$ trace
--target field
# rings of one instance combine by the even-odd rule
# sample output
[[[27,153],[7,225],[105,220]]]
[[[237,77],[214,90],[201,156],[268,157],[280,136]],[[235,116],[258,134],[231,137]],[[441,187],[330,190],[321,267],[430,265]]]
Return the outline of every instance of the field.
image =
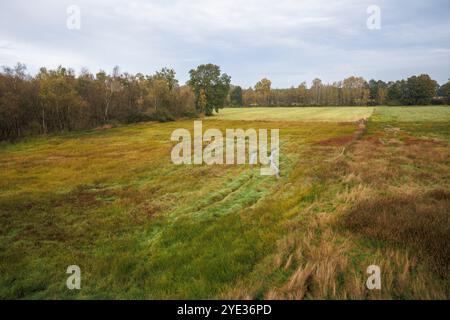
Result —
[[[261,108],[228,108],[221,111],[215,118],[221,120],[236,120],[259,121],[300,121],[339,122],[348,122],[369,118],[373,111],[373,107],[344,107],[340,108],[330,107],[319,107],[297,108],[287,107],[271,108],[263,107]]]
[[[260,176],[258,167],[240,166],[173,165],[170,160],[172,130],[179,128],[193,129],[193,120],[164,123],[148,123],[29,139],[21,142],[0,144],[0,298],[103,299],[113,298],[158,299],[427,299],[449,299],[450,185],[449,147],[450,141],[450,107],[397,107],[349,108],[297,108],[225,109],[217,116],[203,120],[203,128],[280,128],[280,178]],[[367,266],[379,265],[382,272],[382,290],[366,290]],[[82,275],[81,290],[67,290],[67,265],[80,265]]]

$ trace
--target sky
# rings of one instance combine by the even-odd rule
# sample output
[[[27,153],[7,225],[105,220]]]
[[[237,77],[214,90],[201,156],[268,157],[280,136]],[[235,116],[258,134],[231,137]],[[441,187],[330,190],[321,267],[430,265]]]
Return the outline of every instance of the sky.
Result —
[[[123,72],[151,74],[163,67],[174,68],[181,83],[187,81],[189,70],[203,63],[214,63],[231,76],[233,84],[248,87],[265,77],[271,79],[273,88],[296,86],[305,80],[309,85],[315,77],[326,83],[338,81],[352,75],[361,76],[367,79],[396,80],[419,74],[426,73],[443,85],[450,77],[450,0],[442,0],[217,0],[57,0],[0,0],[0,65],[12,66],[19,62],[26,64],[31,75],[41,67],[54,68],[61,64],[78,72],[84,67],[95,73],[101,69],[110,72],[116,64]],[[366,11],[371,4],[380,8],[380,29],[368,28],[367,21],[374,13]],[[80,10],[80,28],[73,28],[73,11],[67,11],[73,4]]]

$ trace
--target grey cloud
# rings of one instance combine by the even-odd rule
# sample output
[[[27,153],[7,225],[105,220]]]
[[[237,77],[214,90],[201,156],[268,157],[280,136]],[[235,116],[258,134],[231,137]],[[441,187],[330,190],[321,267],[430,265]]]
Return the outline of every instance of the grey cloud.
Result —
[[[252,85],[262,77],[270,77],[277,87],[294,85],[320,76],[325,82],[334,82],[352,74],[389,80],[400,78],[416,73],[426,72],[442,83],[450,76],[450,23],[448,19],[450,11],[448,1],[434,0],[428,1],[384,0],[372,1],[342,0],[338,1],[314,0],[230,0],[152,1],[100,0],[95,1],[79,0],[52,1],[48,0],[0,2],[0,64],[14,64],[18,61],[26,63],[33,72],[41,66],[55,67],[60,64],[75,68],[88,67],[92,72],[101,69],[110,70],[117,64],[125,71],[150,73],[164,66],[174,67],[180,79],[185,82],[188,70],[201,63],[212,62],[221,65],[223,70],[231,75],[234,83],[246,86]],[[373,3],[379,5],[382,11],[382,30],[372,31],[366,28],[366,8]],[[79,5],[82,13],[82,29],[74,31],[66,28],[66,8],[71,4]]]

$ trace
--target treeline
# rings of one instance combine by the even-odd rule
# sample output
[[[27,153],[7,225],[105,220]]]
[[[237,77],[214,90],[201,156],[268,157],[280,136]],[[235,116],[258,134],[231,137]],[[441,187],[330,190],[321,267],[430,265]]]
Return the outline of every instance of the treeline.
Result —
[[[88,129],[113,124],[147,121],[169,121],[181,118],[212,114],[225,106],[356,106],[377,105],[413,105],[450,104],[450,82],[441,86],[427,75],[414,76],[407,79],[388,83],[374,80],[366,81],[360,77],[350,77],[342,81],[331,84],[323,84],[320,79],[315,79],[309,88],[303,81],[299,86],[286,89],[273,89],[271,81],[264,78],[253,87],[244,90],[240,87],[231,85],[231,78],[226,74],[222,74],[219,66],[211,64],[201,65],[189,72],[190,80],[184,85],[180,85],[174,70],[165,68],[151,75],[123,73],[116,66],[110,75],[103,71],[93,74],[86,69],[76,76],[73,70],[60,67],[54,70],[43,68],[34,76],[27,74],[25,65],[19,63],[14,68],[4,67],[0,75],[0,140],[21,138],[25,136]]]
[[[33,77],[26,73],[26,66],[19,64],[13,68],[4,67],[0,75],[0,139],[11,139],[31,135],[87,129],[109,124],[156,120],[161,121],[173,120],[185,116],[192,116],[196,113],[194,93],[190,86],[184,85],[180,86],[173,70],[165,68],[152,75],[121,73],[117,66],[110,75],[102,71],[94,75],[84,70],[77,77],[73,70],[60,67],[55,70],[48,70],[43,68]]]
[[[201,115],[211,115],[225,106],[230,90],[231,78],[226,74],[222,74],[219,66],[211,64],[201,65],[189,72],[190,78],[186,85],[180,85],[173,69],[164,68],[152,75],[121,73],[118,67],[114,68],[111,74],[101,71],[94,75],[87,70],[82,70],[78,76],[70,69],[59,67],[55,70],[42,69],[34,76],[27,75],[25,65],[19,63],[14,68],[4,67],[0,75],[0,140],[21,138],[25,136],[94,128],[105,125],[146,121],[169,121],[185,117],[193,117]]]
[[[293,87],[286,89],[273,89],[271,81],[267,79],[262,79],[253,87],[244,90],[240,87],[232,87],[228,102],[232,106],[356,106],[379,105],[417,105],[450,104],[450,81],[441,87],[427,75],[411,76],[406,80],[388,82],[372,80],[368,81],[360,77],[350,77],[344,80],[330,84],[325,84],[319,79],[315,79],[310,87],[304,82],[297,87]]]

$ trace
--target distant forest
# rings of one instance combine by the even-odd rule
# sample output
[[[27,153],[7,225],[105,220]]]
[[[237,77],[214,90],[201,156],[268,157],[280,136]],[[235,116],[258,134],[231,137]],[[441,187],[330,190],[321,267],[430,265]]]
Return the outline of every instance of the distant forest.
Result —
[[[360,77],[350,77],[342,81],[324,85],[320,79],[314,79],[310,87],[304,82],[298,86],[285,89],[273,89],[270,79],[262,79],[254,87],[246,89],[230,84],[231,78],[225,74],[221,74],[219,67],[211,64],[199,66],[196,70],[190,70],[190,80],[184,85],[180,85],[173,70],[165,68],[152,75],[122,73],[117,66],[110,74],[103,71],[93,74],[83,69],[78,76],[72,69],[60,67],[54,70],[43,68],[34,76],[27,74],[25,65],[19,63],[14,68],[4,67],[0,74],[0,140],[10,140],[33,135],[89,129],[109,125],[147,121],[170,121],[182,118],[210,115],[224,107],[264,106],[349,106],[450,104],[450,81],[441,86],[427,75],[413,76],[405,80],[386,82],[374,80],[367,81]]]

